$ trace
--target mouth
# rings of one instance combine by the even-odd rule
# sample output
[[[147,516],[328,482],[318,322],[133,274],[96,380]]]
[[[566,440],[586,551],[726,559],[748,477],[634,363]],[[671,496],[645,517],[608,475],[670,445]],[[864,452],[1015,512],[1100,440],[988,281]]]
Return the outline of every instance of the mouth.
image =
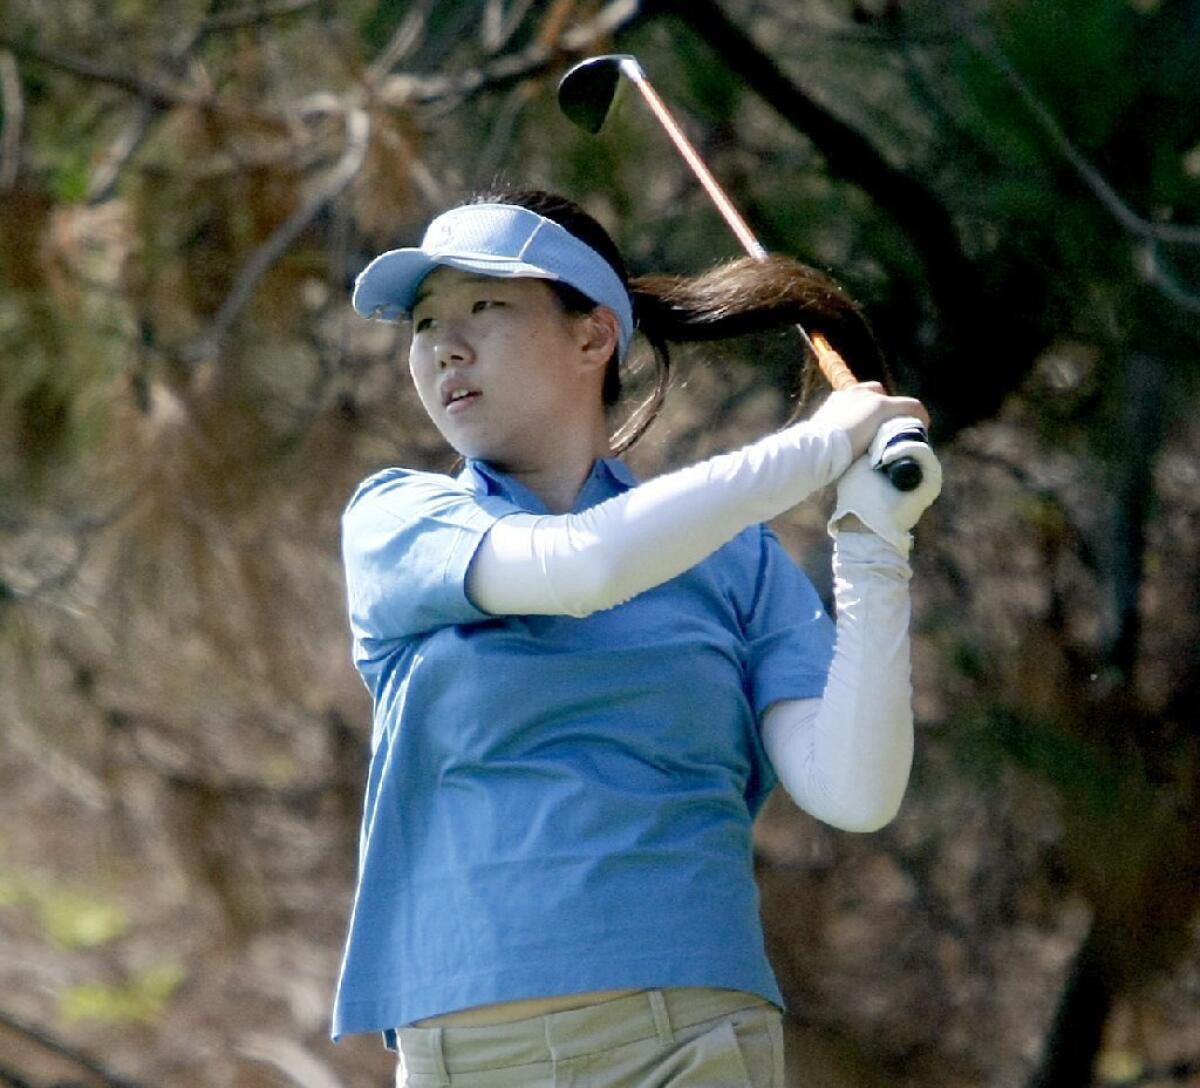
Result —
[[[468,406],[478,400],[481,394],[477,391],[467,388],[451,388],[443,391],[442,396],[443,406],[449,414],[465,410]]]

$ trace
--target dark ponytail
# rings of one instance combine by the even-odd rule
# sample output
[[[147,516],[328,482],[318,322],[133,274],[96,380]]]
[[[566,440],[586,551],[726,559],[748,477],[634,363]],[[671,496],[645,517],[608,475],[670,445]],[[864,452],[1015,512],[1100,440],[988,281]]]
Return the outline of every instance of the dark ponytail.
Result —
[[[761,260],[746,257],[721,264],[697,276],[651,275],[629,278],[621,253],[604,228],[573,201],[544,191],[502,188],[475,195],[471,203],[505,203],[525,207],[558,223],[603,256],[630,290],[637,327],[652,348],[656,371],[653,389],[612,437],[614,454],[629,449],[656,419],[665,400],[670,374],[669,343],[706,342],[803,325],[807,330],[820,331],[845,358],[860,381],[879,380],[890,390],[891,383],[882,357],[859,305],[828,275],[788,257],[774,256]],[[569,312],[587,313],[596,306],[589,298],[565,284],[549,283]],[[622,371],[615,354],[606,371],[603,396],[605,407],[613,407],[621,396]],[[820,380],[811,357],[804,363],[801,406]]]

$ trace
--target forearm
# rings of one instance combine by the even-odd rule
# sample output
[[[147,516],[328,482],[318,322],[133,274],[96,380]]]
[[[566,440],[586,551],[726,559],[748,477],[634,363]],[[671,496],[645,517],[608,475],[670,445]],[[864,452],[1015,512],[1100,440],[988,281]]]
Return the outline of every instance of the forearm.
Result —
[[[768,436],[748,446],[652,480],[581,513],[555,516],[513,515],[497,522],[482,541],[468,574],[467,593],[475,605],[492,614],[560,614],[583,616],[621,603],[688,570],[746,528],[779,515],[840,475],[849,463],[852,449],[843,430],[808,422]]]
[[[833,660],[821,699],[781,701],[767,709],[762,724],[765,747],[783,787],[800,807],[827,823],[846,830],[871,832],[889,822],[898,810],[908,782],[913,752],[911,694],[909,564],[898,552],[872,533],[841,533],[836,540],[834,562],[837,635]]]

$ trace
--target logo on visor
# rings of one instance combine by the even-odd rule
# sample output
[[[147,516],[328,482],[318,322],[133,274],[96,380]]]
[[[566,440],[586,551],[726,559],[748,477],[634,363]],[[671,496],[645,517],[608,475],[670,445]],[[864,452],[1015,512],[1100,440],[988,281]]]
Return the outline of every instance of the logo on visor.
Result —
[[[430,250],[439,251],[448,247],[452,241],[454,234],[454,229],[451,223],[443,222],[435,225],[426,248]]]

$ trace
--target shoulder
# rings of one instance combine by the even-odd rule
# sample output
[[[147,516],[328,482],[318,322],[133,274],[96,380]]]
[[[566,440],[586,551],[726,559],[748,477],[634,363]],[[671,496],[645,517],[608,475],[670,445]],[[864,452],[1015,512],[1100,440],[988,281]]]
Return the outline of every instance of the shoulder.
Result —
[[[362,481],[354,491],[343,512],[342,519],[344,527],[381,520],[405,522],[436,514],[454,506],[469,507],[478,501],[479,497],[467,482],[444,474],[400,467],[392,467],[376,472]]]
[[[388,557],[389,561],[421,539],[431,553],[454,546],[463,537],[479,538],[500,518],[517,510],[513,503],[501,496],[481,494],[475,487],[474,478],[466,476],[456,478],[440,473],[404,468],[388,468],[370,475],[355,490],[341,517],[343,549],[348,557],[366,554]]]
[[[453,624],[473,622],[486,618],[467,598],[465,591],[466,572],[481,538],[502,512],[495,509],[498,500],[476,494],[469,483],[443,474],[391,467],[367,477],[355,491],[342,516],[342,551],[352,630],[361,646],[373,645],[372,640],[394,641]]]
[[[438,473],[401,467],[389,467],[376,472],[366,478],[356,487],[344,509],[347,513],[359,506],[387,499],[417,498],[422,495],[446,493],[468,494],[470,490],[466,485],[453,477]]]

